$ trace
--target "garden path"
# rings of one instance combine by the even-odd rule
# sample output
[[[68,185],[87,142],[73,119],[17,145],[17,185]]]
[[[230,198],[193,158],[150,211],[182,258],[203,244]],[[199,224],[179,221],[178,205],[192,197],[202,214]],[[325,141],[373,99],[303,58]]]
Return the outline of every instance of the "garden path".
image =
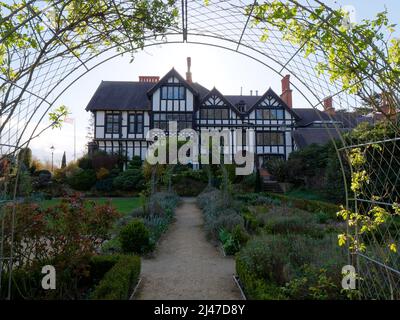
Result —
[[[142,271],[141,276],[142,280],[135,297],[137,299],[184,299],[197,300],[220,299],[241,299],[240,291],[235,284],[232,276],[235,272],[235,266],[234,259],[230,257],[224,257],[218,248],[212,245],[206,238],[203,228],[203,219],[201,210],[197,207],[195,198],[184,198],[181,205],[176,210],[176,220],[162,238],[156,250],[154,258],[148,258],[142,259]]]

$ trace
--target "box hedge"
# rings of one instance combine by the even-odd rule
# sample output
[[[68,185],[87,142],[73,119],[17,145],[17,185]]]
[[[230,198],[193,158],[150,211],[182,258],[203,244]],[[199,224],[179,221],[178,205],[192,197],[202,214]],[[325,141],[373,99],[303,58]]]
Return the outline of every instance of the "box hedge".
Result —
[[[91,296],[92,299],[97,300],[128,300],[130,297],[134,288],[138,282],[141,269],[141,261],[139,256],[121,256],[117,263],[108,271],[100,282],[95,288]]]

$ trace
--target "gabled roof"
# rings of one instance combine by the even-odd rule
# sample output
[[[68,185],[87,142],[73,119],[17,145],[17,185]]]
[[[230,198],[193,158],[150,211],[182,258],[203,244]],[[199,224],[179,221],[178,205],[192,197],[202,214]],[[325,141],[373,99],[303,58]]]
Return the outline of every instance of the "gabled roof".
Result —
[[[192,84],[185,80],[173,67],[164,77],[160,79],[160,81],[155,84],[156,85],[152,84],[154,86],[149,90],[147,92],[148,96],[152,95],[154,92],[164,84],[167,83],[168,79],[172,77],[176,77],[181,83],[184,86],[188,89],[194,94],[192,95],[198,96],[199,93],[195,90]]]
[[[201,99],[199,106],[200,107],[202,106],[204,102],[208,100],[211,96],[215,95],[219,97],[222,101],[236,113],[240,116],[241,116],[241,114],[237,108],[229,101],[227,100],[225,96],[214,87],[211,91]]]
[[[265,100],[266,97],[270,95],[271,96],[277,100],[284,108],[287,111],[295,118],[298,119],[299,117],[294,111],[294,110],[287,105],[281,98],[281,97],[276,94],[272,89],[273,88],[269,88],[258,100],[247,112],[248,113],[252,112],[261,102]]]
[[[150,102],[146,93],[150,89],[154,86],[154,83],[142,82],[107,81],[102,81],[86,108],[87,111],[104,110],[150,110]]]
[[[225,98],[229,101],[230,101],[232,105],[233,105],[237,108],[239,104],[241,104],[243,103],[245,108],[245,112],[246,112],[255,105],[258,101],[260,97],[261,96],[254,96],[232,95],[225,95]]]
[[[349,131],[344,129],[337,130],[333,128],[329,129],[325,128],[300,128],[292,131],[292,136],[297,146],[301,149],[306,147],[312,144],[324,145],[332,140],[332,138],[336,139],[340,138],[339,133]]]

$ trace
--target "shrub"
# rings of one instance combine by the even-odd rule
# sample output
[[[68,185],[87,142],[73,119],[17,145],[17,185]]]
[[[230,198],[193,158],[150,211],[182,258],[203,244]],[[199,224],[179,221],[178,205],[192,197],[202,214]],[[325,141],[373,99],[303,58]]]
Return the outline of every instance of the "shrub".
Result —
[[[342,266],[346,264],[345,254],[337,245],[335,236],[316,240],[304,235],[262,235],[252,238],[236,257],[236,269],[247,295],[250,299],[317,298],[342,298],[339,287],[331,288],[330,283],[340,284]],[[298,280],[308,276],[304,290],[295,291],[294,287],[299,284]],[[314,268],[314,270],[325,270],[321,275],[311,278],[307,273],[308,268]],[[282,288],[289,283],[290,293]],[[327,279],[321,279],[325,275]],[[327,285],[326,289],[322,285]],[[316,292],[317,287],[320,291]]]
[[[130,213],[121,218],[117,223],[118,228],[124,227],[134,220],[141,220],[149,231],[149,245],[148,252],[154,249],[155,245],[162,233],[164,233],[173,219],[175,207],[176,207],[179,201],[179,197],[174,193],[160,192],[152,195],[145,201],[142,207],[136,208]],[[116,248],[114,244],[113,249]]]
[[[235,240],[232,235],[232,234],[227,231],[223,229],[221,229],[219,233],[219,238],[222,244],[224,250],[227,255],[233,255],[237,252],[239,251],[239,245]]]
[[[90,189],[96,182],[96,174],[94,170],[90,169],[87,170],[83,170],[79,171],[66,180],[68,181],[67,182],[73,189],[81,191],[86,191]]]
[[[122,172],[114,179],[114,180],[113,184],[116,189],[126,191],[140,190],[143,186],[144,180],[142,172],[140,169],[129,169]]]
[[[236,225],[231,232],[226,231],[225,229],[221,229],[219,233],[219,238],[222,243],[224,250],[227,255],[233,255],[237,253],[244,244],[248,241],[249,237],[242,226],[240,225]]]
[[[150,236],[149,231],[145,225],[144,225],[143,221],[138,219],[134,219],[120,230],[119,236],[121,247],[124,253],[132,253],[141,254],[147,252],[149,249],[150,242],[149,241]]]
[[[9,254],[11,242],[13,240],[13,248],[16,270],[51,264],[58,270],[64,271],[57,273],[57,288],[45,294],[59,299],[68,298],[79,298],[81,293],[78,286],[80,280],[87,275],[90,259],[99,248],[102,242],[109,238],[109,232],[119,214],[115,210],[110,204],[100,205],[90,201],[84,201],[78,194],[65,199],[58,205],[43,209],[38,205],[26,203],[11,204],[6,206],[4,238],[4,254]],[[11,234],[11,210],[15,210],[15,226],[13,236]],[[37,298],[37,296],[29,296],[29,298]]]
[[[223,229],[230,232],[238,225],[244,226],[244,222],[243,218],[237,209],[238,207],[240,210],[240,205],[236,202],[232,201],[227,205],[222,192],[215,189],[209,189],[202,193],[197,199],[199,205],[203,210],[205,224],[205,228],[208,238],[215,240],[217,240],[219,236],[219,232]]]
[[[109,170],[103,167],[101,167],[96,173],[96,177],[98,180],[102,180],[107,178],[110,174]]]
[[[92,162],[92,161],[87,155],[77,160],[77,163],[78,167],[84,170],[89,170],[93,169]]]
[[[113,191],[114,187],[113,186],[113,179],[111,178],[101,180],[97,181],[96,180],[95,187],[97,191],[105,192],[109,192]]]
[[[283,195],[277,194],[267,194],[270,198],[279,199],[282,203],[286,203],[296,208],[310,212],[317,213],[324,212],[329,215],[331,219],[336,219],[336,213],[340,210],[339,206],[331,203],[320,201],[314,200],[310,200],[294,198]]]
[[[90,160],[92,168],[96,171],[98,171],[102,168],[104,168],[108,170],[109,171],[117,167],[119,167],[120,163],[120,157],[116,154],[108,154],[107,152],[99,150],[92,155]]]
[[[93,284],[97,284],[112,267],[119,261],[120,257],[119,255],[97,255],[92,257],[89,263],[90,277],[91,283]]]
[[[139,156],[133,156],[129,163],[128,164],[128,169],[141,169],[143,162]]]
[[[141,267],[141,262],[139,257],[135,256],[122,256],[119,260],[105,275],[98,285],[91,296],[92,299],[99,300],[128,300],[134,287],[137,283],[139,278]]]
[[[283,182],[287,181],[288,166],[287,161],[278,158],[276,159],[272,159],[268,161],[267,160],[266,167],[268,170],[275,178],[279,182]]]

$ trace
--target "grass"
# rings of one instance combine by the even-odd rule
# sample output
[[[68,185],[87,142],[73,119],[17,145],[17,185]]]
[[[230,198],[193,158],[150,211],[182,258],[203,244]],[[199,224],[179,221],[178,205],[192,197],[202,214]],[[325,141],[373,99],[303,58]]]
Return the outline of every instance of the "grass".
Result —
[[[139,197],[125,198],[108,198],[102,197],[104,198],[88,198],[89,200],[93,200],[97,203],[99,204],[103,204],[107,202],[107,201],[111,201],[111,203],[115,208],[117,210],[122,214],[124,215],[130,213],[134,209],[140,206],[141,205],[141,201]],[[61,199],[59,198],[55,198],[57,199],[45,200],[40,203],[41,207],[45,209],[56,205],[60,203]]]

